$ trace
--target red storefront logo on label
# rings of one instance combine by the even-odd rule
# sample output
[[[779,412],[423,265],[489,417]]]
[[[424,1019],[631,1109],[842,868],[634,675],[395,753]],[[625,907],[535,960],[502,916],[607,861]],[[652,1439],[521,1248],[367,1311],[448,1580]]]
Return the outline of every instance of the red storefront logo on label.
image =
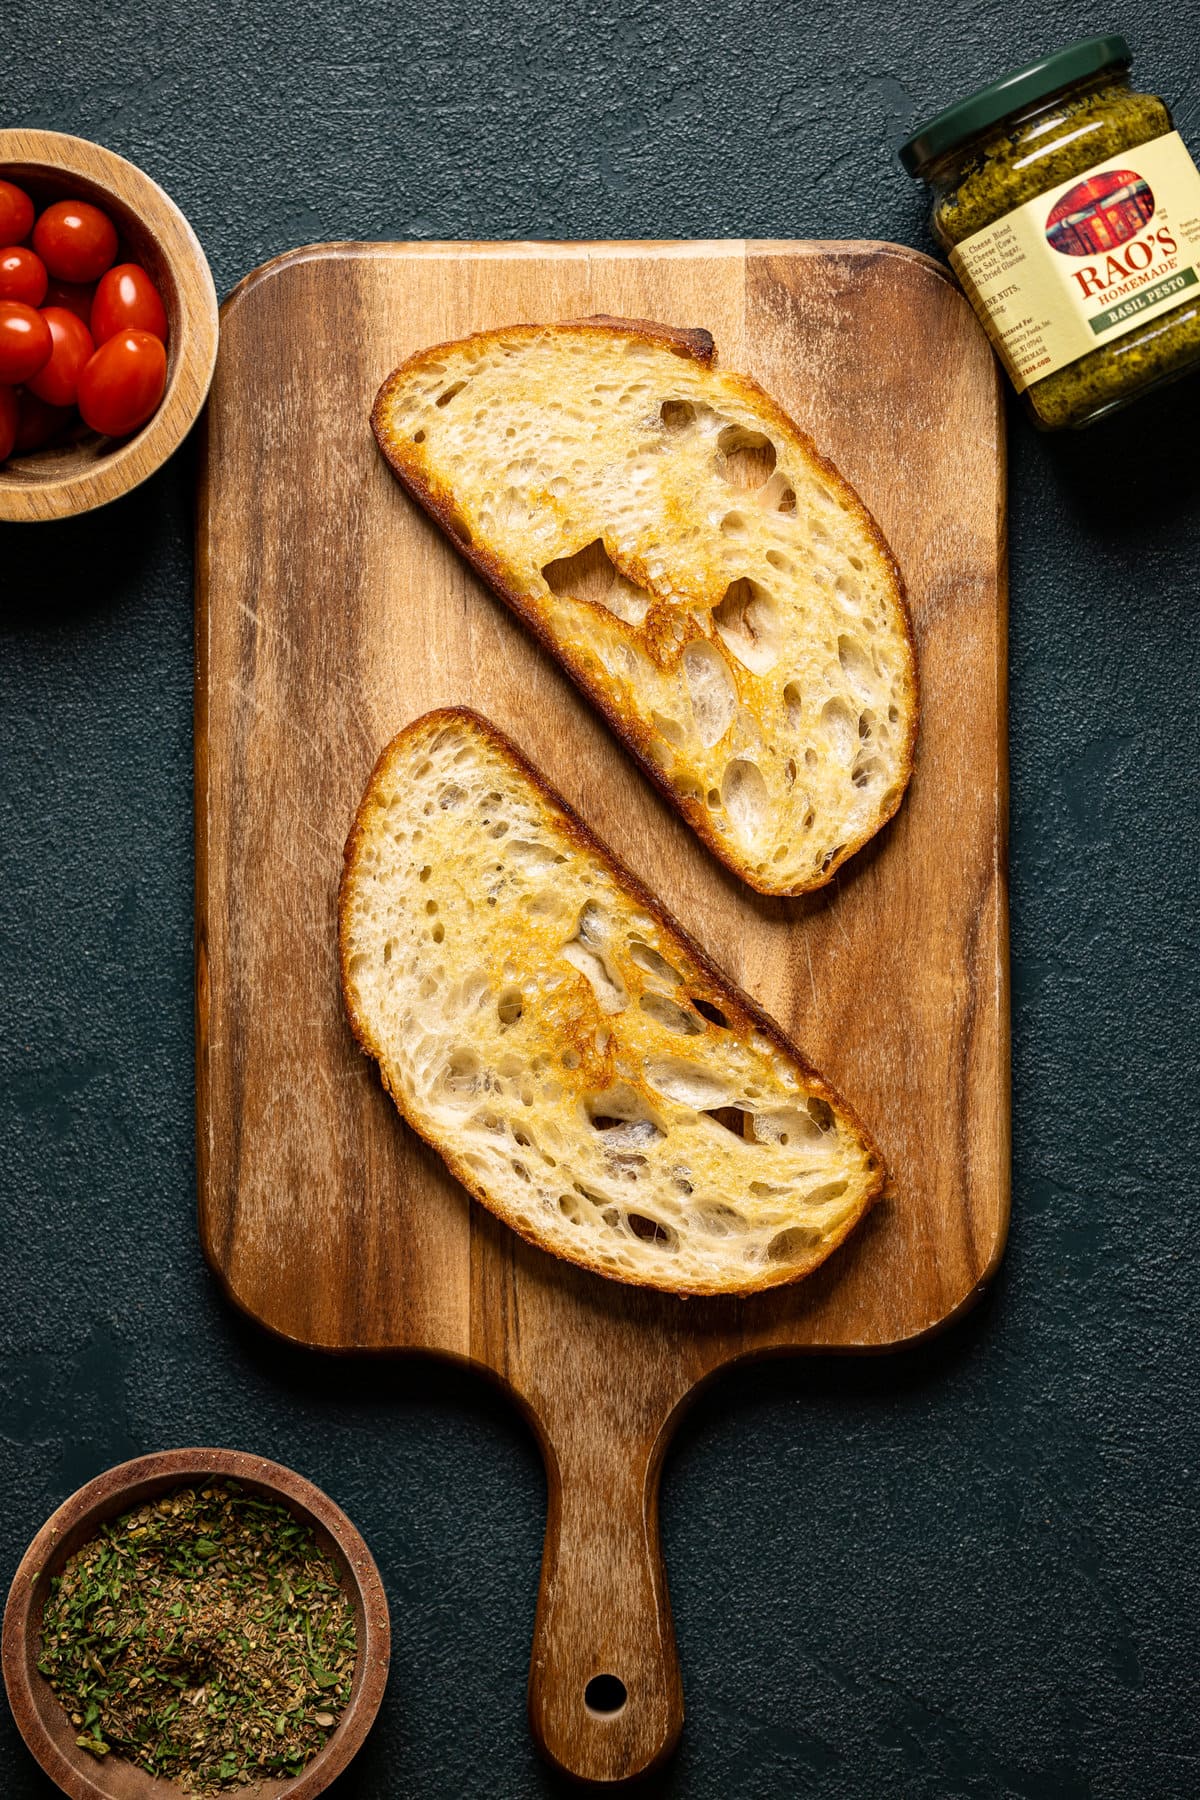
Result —
[[[1050,246],[1063,255],[1077,256],[1102,254],[1132,239],[1154,215],[1155,201],[1150,185],[1133,170],[1116,170],[1091,176],[1070,189],[1054,206],[1047,220],[1045,234]]]

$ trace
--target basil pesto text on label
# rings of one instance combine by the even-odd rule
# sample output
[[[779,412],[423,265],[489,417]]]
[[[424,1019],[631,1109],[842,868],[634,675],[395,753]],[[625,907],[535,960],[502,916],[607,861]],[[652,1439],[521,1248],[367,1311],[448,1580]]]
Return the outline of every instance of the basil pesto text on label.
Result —
[[[1177,132],[1171,132],[1112,157],[1037,196],[951,248],[950,258],[1018,392],[1181,303],[1188,290],[1200,286],[1200,176]]]

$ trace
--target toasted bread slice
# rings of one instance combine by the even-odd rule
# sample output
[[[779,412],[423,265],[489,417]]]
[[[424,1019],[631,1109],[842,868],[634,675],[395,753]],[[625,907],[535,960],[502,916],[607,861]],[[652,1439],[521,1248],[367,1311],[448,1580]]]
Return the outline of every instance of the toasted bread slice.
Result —
[[[372,417],[379,444],[402,484],[447,530],[481,575],[552,651],[706,843],[751,886],[765,893],[796,894],[819,886],[897,810],[910,775],[917,717],[914,647],[900,574],[880,531],[853,489],[755,382],[715,368],[712,337],[636,321],[599,320],[489,331],[412,356],[383,383]]]
[[[352,1027],[402,1113],[476,1198],[533,1243],[601,1275],[682,1294],[744,1294],[795,1280],[816,1268],[855,1226],[884,1184],[880,1155],[853,1113],[762,1013],[725,978],[553,793],[507,739],[473,712],[452,710],[428,713],[399,732],[376,766],[348,839],[339,908],[342,982]]]

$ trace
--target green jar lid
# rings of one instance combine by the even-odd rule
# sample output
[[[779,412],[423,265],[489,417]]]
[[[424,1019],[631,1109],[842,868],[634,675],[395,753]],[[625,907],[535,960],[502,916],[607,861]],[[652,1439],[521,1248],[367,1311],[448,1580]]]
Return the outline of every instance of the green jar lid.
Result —
[[[922,125],[903,145],[898,153],[905,169],[917,178],[931,161],[1018,110],[1048,96],[1067,85],[1110,68],[1129,65],[1133,57],[1126,39],[1121,34],[1087,38],[1004,77],[952,106]]]

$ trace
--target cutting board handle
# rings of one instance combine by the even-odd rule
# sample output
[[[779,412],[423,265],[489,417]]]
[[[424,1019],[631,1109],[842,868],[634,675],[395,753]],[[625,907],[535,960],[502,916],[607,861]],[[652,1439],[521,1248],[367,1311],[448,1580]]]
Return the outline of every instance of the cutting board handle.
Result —
[[[671,1755],[683,1724],[683,1696],[658,1525],[658,1489],[668,1427],[646,1442],[615,1441],[603,1401],[592,1408],[581,1397],[577,1412],[551,1436],[540,1428],[548,1475],[549,1507],[529,1685],[529,1722],[538,1745],[551,1762],[573,1776],[589,1782],[616,1783],[643,1773]]]

